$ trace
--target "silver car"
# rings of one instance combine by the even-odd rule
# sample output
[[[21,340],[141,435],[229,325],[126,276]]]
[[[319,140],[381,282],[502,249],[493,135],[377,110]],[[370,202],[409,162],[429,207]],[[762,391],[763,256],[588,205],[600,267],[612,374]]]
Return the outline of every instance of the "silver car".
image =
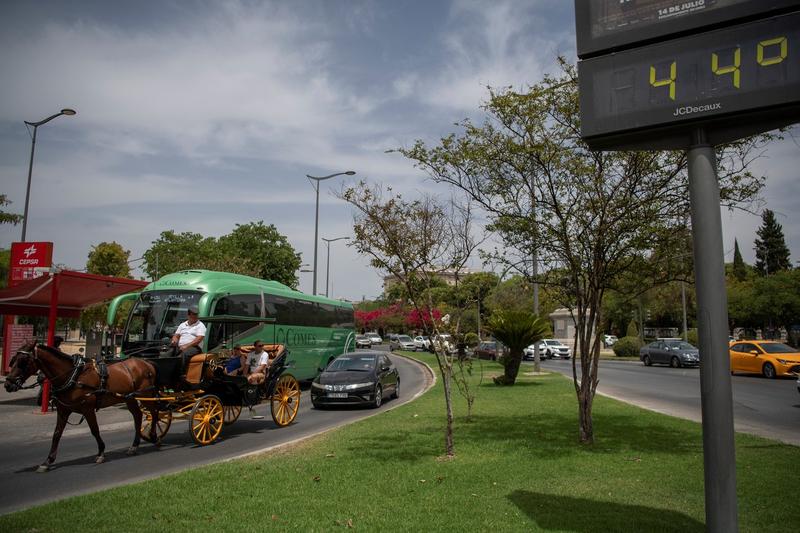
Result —
[[[665,339],[654,341],[644,346],[640,350],[640,359],[644,365],[649,366],[653,364],[667,364],[675,368],[686,366],[699,366],[700,360],[699,350],[695,347],[687,342],[681,340]]]
[[[416,351],[417,347],[414,341],[410,336],[406,335],[397,335],[390,343],[390,350],[397,350]]]

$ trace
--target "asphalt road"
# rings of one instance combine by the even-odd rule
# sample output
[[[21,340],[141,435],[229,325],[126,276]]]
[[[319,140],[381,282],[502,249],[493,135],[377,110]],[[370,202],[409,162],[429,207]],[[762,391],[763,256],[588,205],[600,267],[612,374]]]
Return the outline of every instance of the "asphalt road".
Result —
[[[261,420],[251,420],[246,409],[234,424],[224,427],[220,440],[209,446],[199,447],[192,442],[187,421],[174,421],[160,448],[143,441],[136,456],[126,456],[125,452],[132,441],[132,418],[126,409],[113,407],[98,412],[102,437],[106,445],[106,463],[95,465],[96,443],[84,424],[67,428],[62,438],[54,468],[48,473],[35,473],[36,467],[43,462],[49,451],[56,416],[35,414],[34,391],[13,395],[3,392],[0,402],[0,475],[0,515],[75,495],[97,491],[229,459],[279,446],[356,421],[405,403],[428,388],[431,378],[428,371],[418,364],[401,357],[391,356],[401,375],[400,399],[386,401],[379,409],[354,407],[320,410],[312,409],[308,390],[303,390],[299,411],[294,422],[285,428],[278,428],[272,420],[266,403],[256,407],[257,414],[266,416]]]
[[[676,369],[659,366],[646,367],[640,363],[627,361],[601,360],[598,375],[599,381],[598,392],[651,410],[701,422],[701,414],[699,368]],[[737,375],[732,376],[734,423],[736,431],[755,434],[800,446],[800,397],[795,379],[782,378],[771,380],[759,376]],[[543,370],[559,372],[572,377],[572,361],[548,360],[542,364]]]

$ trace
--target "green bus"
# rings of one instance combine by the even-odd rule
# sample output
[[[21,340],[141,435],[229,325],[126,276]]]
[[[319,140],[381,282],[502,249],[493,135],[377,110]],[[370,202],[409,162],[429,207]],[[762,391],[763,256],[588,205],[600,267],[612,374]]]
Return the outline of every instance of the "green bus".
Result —
[[[197,307],[200,318],[226,316],[269,319],[264,322],[253,321],[243,322],[210,320],[206,325],[207,331],[201,348],[207,353],[231,347],[231,343],[250,344],[257,338],[268,344],[285,344],[289,349],[293,375],[300,380],[313,379],[335,356],[354,350],[354,310],[350,303],[302,293],[278,282],[268,281],[242,275],[204,270],[186,270],[167,275],[147,285],[141,292],[119,296],[110,303],[107,319],[109,325],[113,324],[121,302],[133,301],[123,332],[120,345],[121,356],[157,357],[161,346],[168,342],[178,325],[187,319],[187,309]]]

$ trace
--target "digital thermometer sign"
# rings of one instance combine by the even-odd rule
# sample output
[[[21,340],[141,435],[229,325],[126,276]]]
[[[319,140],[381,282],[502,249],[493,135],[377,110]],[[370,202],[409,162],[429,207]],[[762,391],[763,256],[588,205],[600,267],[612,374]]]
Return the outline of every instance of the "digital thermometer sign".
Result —
[[[800,104],[800,11],[579,61],[579,72],[582,136],[592,148],[650,147],[654,149],[686,148],[692,124],[707,123],[713,142],[724,142],[798,121]]]

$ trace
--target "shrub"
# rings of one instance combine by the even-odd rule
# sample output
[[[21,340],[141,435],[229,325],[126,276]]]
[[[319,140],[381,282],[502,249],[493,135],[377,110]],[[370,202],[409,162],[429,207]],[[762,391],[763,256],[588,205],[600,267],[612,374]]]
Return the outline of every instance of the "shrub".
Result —
[[[698,332],[697,328],[690,328],[687,332],[687,341],[694,346],[699,346],[698,333]]]
[[[613,346],[613,350],[616,356],[623,357],[633,357],[639,355],[639,349],[643,346],[638,336],[626,336],[616,342]]]
[[[626,337],[638,337],[639,333],[637,325],[635,319],[632,319],[628,325],[626,332]]]
[[[478,345],[479,339],[477,334],[473,332],[467,332],[464,337],[464,342],[468,347],[473,348]]]

